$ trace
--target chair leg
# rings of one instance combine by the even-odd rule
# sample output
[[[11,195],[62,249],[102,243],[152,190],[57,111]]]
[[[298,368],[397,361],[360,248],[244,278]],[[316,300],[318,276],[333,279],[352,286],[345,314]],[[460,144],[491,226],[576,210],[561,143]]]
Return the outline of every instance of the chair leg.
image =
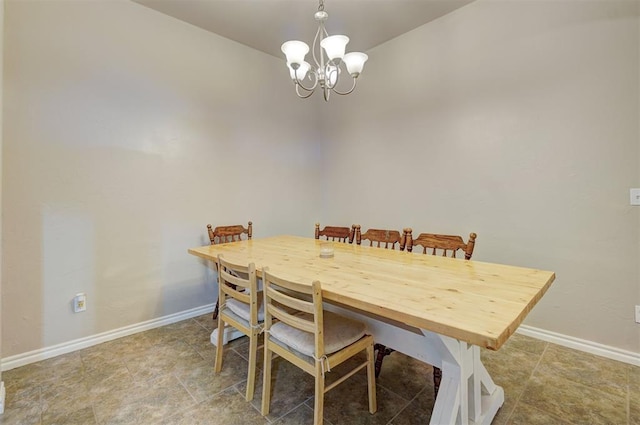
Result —
[[[261,413],[264,417],[269,414],[270,407],[271,389],[271,382],[272,354],[265,337],[264,352],[263,379],[263,387],[262,398]]]
[[[374,414],[377,410],[376,388],[375,379],[374,354],[374,350],[372,344],[366,349],[367,361],[367,375],[368,385],[369,407],[370,414]]]
[[[256,365],[257,351],[258,335],[254,330],[250,338],[249,347],[249,358],[248,373],[246,393],[245,397],[246,401],[250,401],[253,399],[255,386],[255,377]]]
[[[375,378],[379,377],[381,370],[381,368],[384,357],[390,354],[395,350],[388,348],[381,344],[374,344],[374,348],[377,352],[377,356],[375,364]]]
[[[437,397],[438,391],[441,383],[442,377],[442,370],[434,365],[433,369],[433,373],[434,391],[434,398]]]
[[[218,318],[219,310],[219,304],[217,300],[216,302],[212,316],[212,320],[214,321]]]
[[[223,353],[224,331],[225,325],[224,320],[220,319],[218,322],[218,331],[217,338],[216,353],[214,370],[217,374],[221,371],[223,359]]]
[[[325,378],[320,363],[316,362],[315,390],[314,405],[314,425],[323,425],[323,408],[324,402],[325,382]]]

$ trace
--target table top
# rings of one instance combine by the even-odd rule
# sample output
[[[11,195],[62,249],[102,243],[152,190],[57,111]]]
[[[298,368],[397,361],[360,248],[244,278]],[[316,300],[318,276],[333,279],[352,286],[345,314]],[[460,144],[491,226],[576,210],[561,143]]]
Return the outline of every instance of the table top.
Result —
[[[294,236],[277,236],[189,249],[189,253],[208,260],[214,260],[221,253],[227,260],[247,264],[254,261],[259,276],[263,267],[268,267],[271,272],[286,279],[306,283],[316,280],[321,282],[323,298],[422,329],[428,330],[486,348],[496,350],[500,348],[517,328],[556,278],[554,272],[470,260],[466,260],[335,242],[331,243],[334,250],[334,258],[320,258],[320,249],[326,241]]]

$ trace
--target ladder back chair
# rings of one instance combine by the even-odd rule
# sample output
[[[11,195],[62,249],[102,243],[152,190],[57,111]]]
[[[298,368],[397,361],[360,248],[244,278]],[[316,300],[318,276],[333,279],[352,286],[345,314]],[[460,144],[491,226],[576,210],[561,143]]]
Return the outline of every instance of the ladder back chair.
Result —
[[[262,272],[265,313],[265,324],[263,379],[263,389],[261,411],[263,416],[269,414],[271,395],[271,367],[273,352],[311,375],[315,377],[314,418],[314,425],[321,425],[323,421],[324,394],[366,367],[367,374],[369,405],[369,411],[372,415],[377,409],[374,369],[373,336],[366,334],[366,324],[328,311],[323,311],[321,287],[320,282],[316,281],[309,285],[289,281],[271,274],[266,267]],[[366,361],[360,363],[353,369],[329,385],[325,385],[325,374],[362,351],[366,351]]]
[[[252,222],[249,220],[247,228],[246,228],[241,225],[218,226],[214,229],[210,223],[207,226],[208,233],[211,245],[214,245],[222,243],[238,241],[243,240],[243,235],[245,235],[248,240],[252,239]],[[219,303],[217,300],[212,316],[213,321],[217,318],[219,309]]]
[[[354,239],[355,225],[350,228],[348,227],[326,226],[320,231],[320,224],[316,222],[315,227],[315,239],[325,238],[326,240],[343,242],[346,243],[352,243]]]
[[[456,252],[462,251],[465,260],[470,260],[474,250],[476,237],[476,233],[470,233],[468,242],[464,242],[461,236],[425,233],[421,233],[417,238],[413,239],[412,232],[408,232],[406,250],[412,253],[415,246],[422,247],[422,254],[448,256],[457,259]],[[376,344],[377,351],[376,368],[376,378],[380,373],[383,359],[387,355],[394,351],[380,344]],[[434,392],[437,397],[437,395],[442,378],[442,373],[441,368],[433,367]]]
[[[362,240],[368,240],[371,247],[372,246],[389,249],[396,249],[396,243],[399,250],[404,250],[407,242],[407,237],[411,230],[410,228],[404,228],[402,234],[396,230],[372,229],[368,229],[365,233],[361,233],[361,225],[354,225],[355,240],[358,245],[361,245]]]
[[[216,348],[215,365],[214,369],[217,374],[221,371],[223,359],[224,330],[226,326],[231,326],[249,337],[249,358],[245,399],[251,402],[254,394],[258,337],[262,330],[262,325],[264,321],[264,313],[262,292],[258,292],[256,272],[254,262],[247,265],[239,265],[228,262],[220,254],[217,259],[217,263],[219,282],[219,294],[220,310],[218,320],[218,331]]]

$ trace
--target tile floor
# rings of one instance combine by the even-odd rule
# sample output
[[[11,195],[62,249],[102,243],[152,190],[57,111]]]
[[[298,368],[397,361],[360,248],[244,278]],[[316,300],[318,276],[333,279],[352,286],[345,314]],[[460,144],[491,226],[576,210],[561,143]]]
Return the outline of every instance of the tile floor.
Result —
[[[255,399],[250,404],[244,401],[247,360],[247,339],[240,339],[227,346],[223,371],[216,376],[213,372],[214,349],[208,340],[214,325],[209,315],[191,319],[4,372],[2,376],[7,390],[5,414],[0,415],[0,424],[41,425],[142,424],[189,425],[208,424],[243,425],[258,424],[297,425],[313,423],[313,379],[281,359],[274,360],[274,383],[271,412],[267,419],[260,416],[261,376],[257,380]],[[534,425],[571,424],[587,425],[596,424],[640,425],[640,368],[587,354],[515,334],[499,352],[483,351],[482,358],[495,381],[505,389],[505,402],[493,423]],[[365,373],[361,372],[325,395],[325,423],[329,425],[384,424],[399,425],[428,423],[433,402],[432,368],[395,352],[385,359],[381,375],[377,382],[378,412],[374,415],[368,414]]]

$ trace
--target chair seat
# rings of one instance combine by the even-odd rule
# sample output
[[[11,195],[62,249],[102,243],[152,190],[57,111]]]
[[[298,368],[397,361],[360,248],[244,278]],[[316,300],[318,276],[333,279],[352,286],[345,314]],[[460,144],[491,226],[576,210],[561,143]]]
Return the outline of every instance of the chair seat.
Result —
[[[350,345],[362,338],[366,332],[366,326],[364,323],[338,315],[329,311],[324,311],[323,327],[324,337],[325,354],[330,354]],[[271,337],[305,355],[312,357],[315,355],[315,347],[314,334],[297,329],[282,322],[279,322],[272,325],[270,331]],[[307,318],[309,320],[314,320],[311,314],[299,312],[296,315]]]
[[[226,307],[238,316],[246,321],[250,321],[250,306],[237,300],[233,299],[228,299],[226,302]],[[263,299],[262,292],[260,291],[257,298],[258,306],[258,321],[263,323],[264,319],[264,312]]]

